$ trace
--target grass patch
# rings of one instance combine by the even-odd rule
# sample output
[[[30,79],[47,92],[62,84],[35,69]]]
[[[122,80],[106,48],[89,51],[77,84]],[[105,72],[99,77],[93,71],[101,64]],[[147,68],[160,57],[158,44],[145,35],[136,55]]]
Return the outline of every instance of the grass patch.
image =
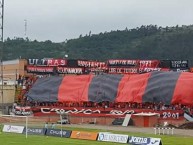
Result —
[[[28,137],[26,140],[25,135],[21,134],[7,133],[2,133],[1,131],[0,136],[0,143],[3,145],[62,145],[66,144],[75,145],[114,145],[119,143],[103,142],[94,141],[84,140],[72,139],[68,138],[52,137],[32,135],[28,135]],[[114,131],[108,130],[109,133],[110,132],[120,134],[126,134],[130,136],[134,136],[149,137],[161,138],[164,145],[191,145],[193,142],[193,138],[191,137],[175,136],[174,134],[173,136],[169,135],[159,135],[149,134],[137,133],[118,131]],[[62,129],[71,130],[97,132],[106,132],[107,130],[89,129],[85,128],[65,127]]]

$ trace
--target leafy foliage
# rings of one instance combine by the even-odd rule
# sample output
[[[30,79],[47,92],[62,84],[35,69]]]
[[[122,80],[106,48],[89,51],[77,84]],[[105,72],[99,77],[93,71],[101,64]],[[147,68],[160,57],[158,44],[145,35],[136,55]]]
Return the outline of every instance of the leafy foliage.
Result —
[[[193,65],[192,53],[193,55],[193,25],[179,27],[178,25],[174,27],[167,27],[163,28],[156,25],[149,25],[147,26],[142,26],[138,28],[128,30],[128,29],[101,33],[99,34],[91,34],[91,32],[85,36],[80,35],[80,37],[76,39],[72,39],[61,43],[54,43],[48,40],[44,42],[39,42],[35,40],[31,42],[27,37],[26,39],[20,38],[16,38],[12,40],[7,38],[4,43],[4,59],[6,60],[10,59],[23,58],[62,58],[67,54],[69,55],[69,59],[86,59],[97,60],[120,59],[172,59],[189,60]]]

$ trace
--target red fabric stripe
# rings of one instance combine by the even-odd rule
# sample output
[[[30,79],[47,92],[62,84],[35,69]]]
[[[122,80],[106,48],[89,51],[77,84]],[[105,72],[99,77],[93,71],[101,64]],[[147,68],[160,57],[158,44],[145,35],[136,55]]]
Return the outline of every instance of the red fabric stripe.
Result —
[[[188,72],[182,72],[180,76],[179,77],[178,81],[177,81],[173,96],[171,103],[174,104],[182,104],[193,105],[193,74]]]
[[[58,100],[59,102],[70,101],[77,102],[84,101],[88,101],[88,88],[91,81],[93,77],[93,75],[81,75],[77,76],[69,75],[70,76],[65,76],[62,81],[61,85],[59,86],[58,95]]]
[[[146,85],[147,87],[148,78],[150,77],[151,73],[148,73],[144,74],[128,75],[124,75],[121,81],[120,82],[118,89],[117,98],[116,97],[116,102],[133,102],[142,103],[142,97],[145,91]]]

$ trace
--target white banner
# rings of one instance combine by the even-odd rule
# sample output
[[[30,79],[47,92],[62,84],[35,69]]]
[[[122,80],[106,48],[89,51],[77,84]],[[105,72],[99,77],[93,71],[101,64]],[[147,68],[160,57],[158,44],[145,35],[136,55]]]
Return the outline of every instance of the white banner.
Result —
[[[4,125],[3,130],[3,132],[7,132],[18,133],[22,133],[24,129],[24,126],[18,126],[8,125]]]
[[[101,141],[113,142],[122,143],[127,143],[128,137],[128,135],[117,134],[105,133],[100,132],[98,136],[98,139],[96,140]]]
[[[156,138],[144,137],[138,137],[133,136],[129,137],[128,145],[129,144],[134,145],[162,145],[161,139],[160,138]]]

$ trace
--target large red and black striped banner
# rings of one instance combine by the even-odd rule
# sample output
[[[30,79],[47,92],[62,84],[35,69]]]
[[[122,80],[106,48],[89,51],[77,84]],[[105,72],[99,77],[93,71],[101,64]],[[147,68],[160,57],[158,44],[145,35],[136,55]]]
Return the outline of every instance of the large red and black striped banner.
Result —
[[[38,79],[33,86],[29,91],[27,95],[28,99],[41,102],[67,102],[65,101],[79,102],[83,101],[85,102],[89,101],[96,102],[108,101],[113,102],[138,102],[136,103],[151,102],[169,104],[173,104],[177,103],[187,105],[193,105],[193,88],[192,90],[193,82],[193,74],[188,72],[151,72],[151,73],[128,75],[114,75],[110,74],[98,75],[77,75],[79,76],[70,75],[63,77],[47,77]]]

